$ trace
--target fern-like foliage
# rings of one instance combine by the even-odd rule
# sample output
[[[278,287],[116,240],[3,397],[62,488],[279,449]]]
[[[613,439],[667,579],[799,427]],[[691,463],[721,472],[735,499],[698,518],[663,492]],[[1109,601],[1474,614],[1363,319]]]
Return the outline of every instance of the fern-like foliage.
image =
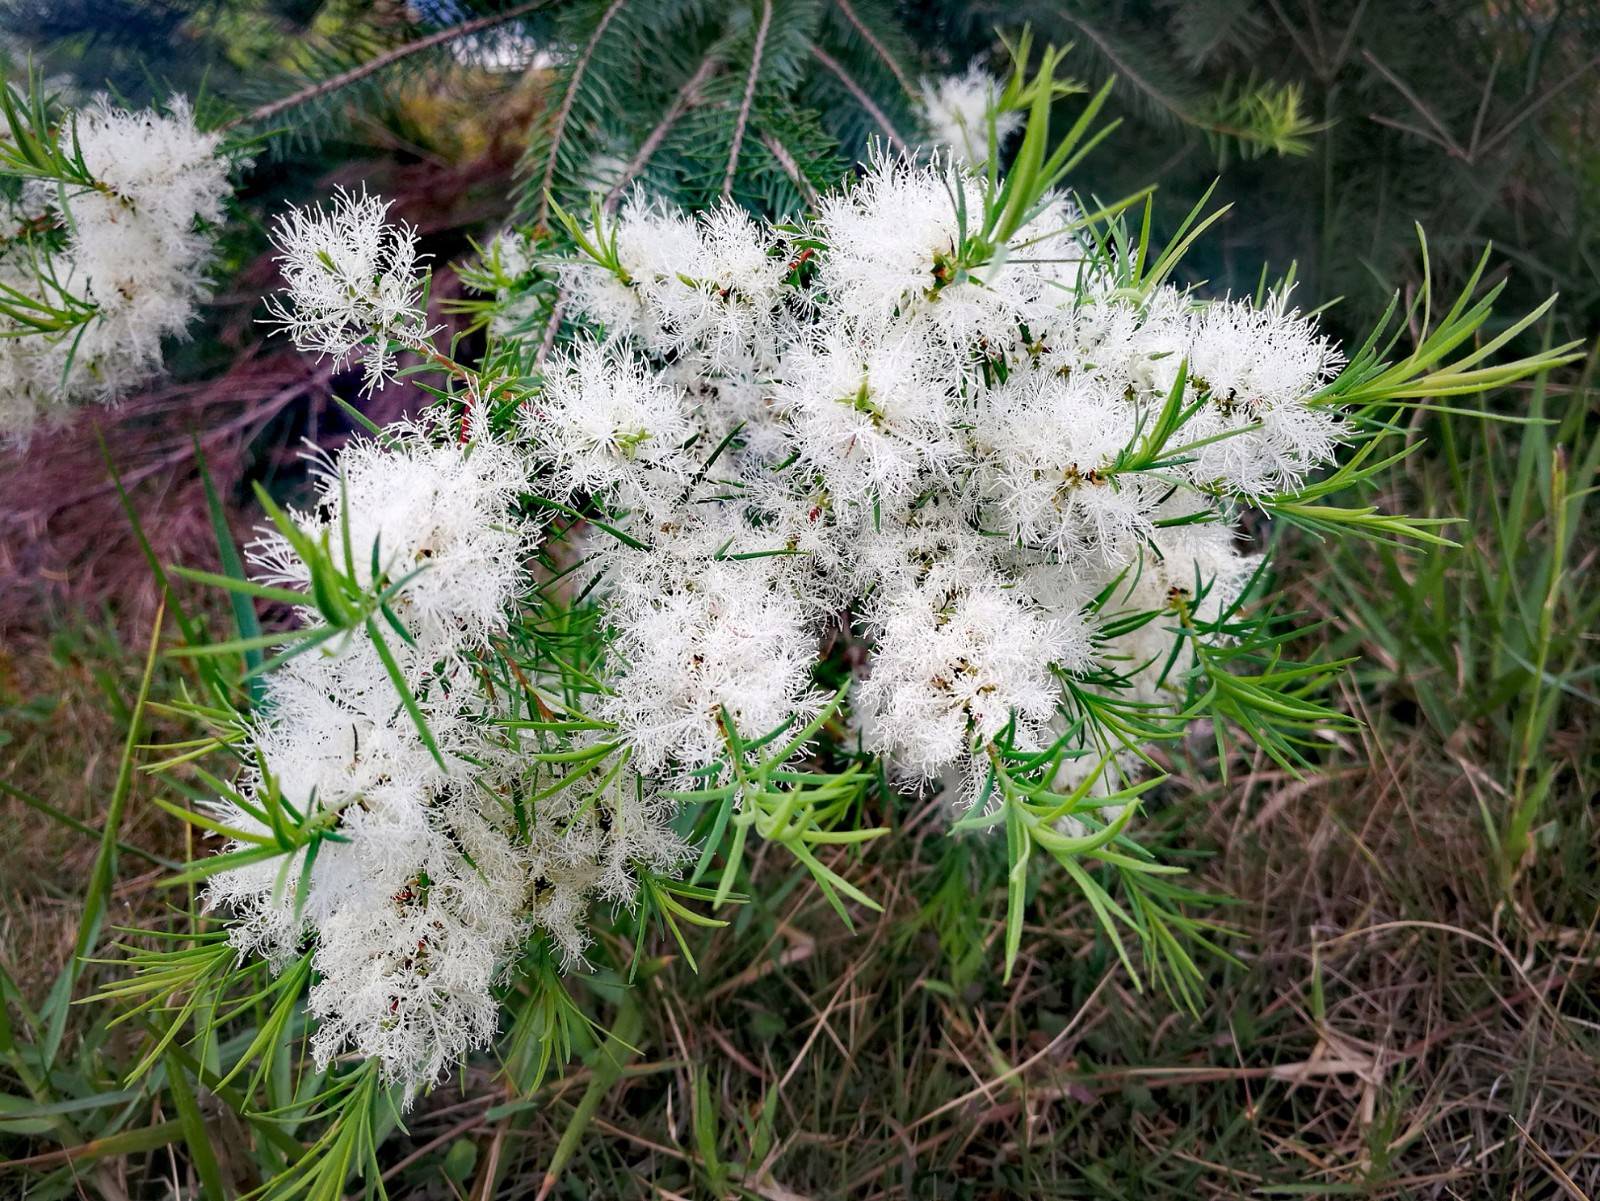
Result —
[[[560,8],[554,29],[560,58],[524,159],[519,214],[534,225],[549,225],[550,201],[569,206],[594,189],[616,198],[633,184],[690,207],[728,198],[759,211],[779,213],[799,208],[810,194],[836,180],[845,163],[864,156],[873,137],[904,146],[920,130],[913,84],[921,66],[889,8],[872,0],[587,0]]]

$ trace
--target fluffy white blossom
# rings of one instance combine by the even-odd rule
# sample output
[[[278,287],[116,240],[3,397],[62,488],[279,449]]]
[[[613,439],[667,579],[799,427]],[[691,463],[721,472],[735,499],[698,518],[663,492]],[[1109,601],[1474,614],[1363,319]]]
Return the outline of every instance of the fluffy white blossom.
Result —
[[[525,586],[524,558],[531,549],[532,529],[515,508],[527,486],[529,470],[521,451],[489,435],[463,442],[440,433],[438,423],[390,425],[381,441],[354,439],[335,461],[316,461],[317,500],[310,512],[291,514],[303,533],[329,548],[335,563],[363,589],[382,591],[398,586],[388,606],[429,655],[452,653],[459,647],[478,647],[505,624],[508,607]],[[251,545],[252,556],[269,582],[307,588],[310,571],[283,534],[272,529]]]
[[[677,805],[662,795],[660,787],[632,770],[615,774],[595,789],[572,788],[555,793],[542,807],[526,838],[526,914],[529,925],[549,936],[568,964],[579,964],[591,942],[591,910],[597,902],[630,907],[636,905],[640,870],[663,876],[676,876],[691,850],[669,825]]]
[[[8,210],[7,221],[23,229],[65,228],[65,246],[53,251],[31,237],[12,238],[0,245],[0,282],[11,296],[71,316],[59,329],[33,329],[7,318],[0,323],[0,440],[24,442],[38,423],[61,419],[73,405],[88,401],[113,402],[153,376],[162,365],[162,341],[183,335],[208,288],[205,273],[212,252],[208,228],[222,219],[230,165],[219,153],[220,136],[198,130],[187,102],[174,98],[164,112],[122,110],[101,98],[71,118],[84,167],[94,184],[31,181]]]
[[[1306,403],[1333,375],[1343,360],[1310,321],[1287,308],[1286,297],[1276,297],[1263,309],[1239,300],[1212,303],[1197,313],[1187,354],[1192,385],[1209,399],[1193,431],[1193,441],[1217,438],[1200,449],[1190,473],[1201,483],[1219,482],[1244,495],[1259,495],[1299,481],[1309,471],[1331,460],[1342,435],[1336,411]]]
[[[771,349],[773,313],[778,307],[786,266],[765,232],[731,201],[700,216],[695,223],[696,248],[693,258],[673,272],[660,272],[642,283],[661,329],[661,344],[679,351],[692,347],[709,358],[717,368],[732,365],[753,349]]]
[[[921,82],[920,93],[931,144],[954,155],[957,161],[978,165],[989,158],[990,120],[992,114],[996,144],[1001,145],[1022,125],[1022,113],[998,108],[1004,85],[975,62],[964,73]]]
[[[479,799],[459,769],[440,767],[403,715],[396,720],[393,690],[370,644],[358,636],[334,654],[304,653],[271,675],[253,740],[259,763],[237,784],[257,811],[274,796],[306,825],[322,824],[338,835],[322,844],[313,862],[302,850],[285,862],[269,859],[215,874],[208,887],[207,904],[231,910],[233,945],[264,955],[280,970],[304,952],[307,935],[314,935],[312,1010],[322,1021],[312,1047],[321,1065],[347,1048],[383,1061],[386,1076],[414,1088],[432,1081],[447,1064],[492,1033],[497,1007],[491,989],[501,957],[525,924],[516,899],[524,883],[519,856],[512,843],[478,814]],[[269,830],[253,813],[230,801],[218,807],[225,826],[259,836]],[[245,852],[256,844],[238,839],[225,849]],[[429,705],[441,734],[449,737],[437,707]]]
[[[805,670],[829,606],[854,608],[873,647],[873,668],[857,704],[878,742],[915,773],[933,777],[1016,718],[1022,744],[1054,721],[1060,689],[1053,672],[1126,671],[1139,630],[1171,641],[1168,618],[1118,622],[1114,639],[1095,634],[1100,609],[1134,606],[1165,614],[1172,590],[1198,592],[1207,611],[1236,592],[1248,564],[1231,545],[1231,501],[1291,483],[1330,455],[1340,435],[1335,412],[1308,403],[1339,362],[1315,328],[1281,303],[1203,302],[1178,288],[1116,289],[1114,263],[1095,256],[1072,233],[1078,211],[1068,197],[1046,195],[1005,247],[985,243],[986,181],[946,157],[926,162],[879,157],[851,187],[823,197],[798,243],[792,230],[760,229],[729,208],[691,219],[635,196],[606,230],[609,259],[566,269],[576,305],[607,337],[556,360],[524,423],[558,493],[602,497],[627,530],[586,534],[583,561],[611,629],[611,690],[600,703],[649,773],[708,763],[722,742],[715,715],[724,703],[745,722],[780,724],[804,711]],[[971,115],[991,106],[994,84],[975,72],[930,93]],[[1153,426],[1182,374],[1184,422],[1155,446]]]
[[[547,366],[544,393],[523,409],[523,424],[535,454],[553,464],[553,490],[564,496],[621,489],[623,504],[647,503],[679,489],[690,462],[680,451],[695,431],[678,390],[655,373],[632,351],[587,341],[555,357]]]
[[[614,226],[618,270],[585,260],[571,262],[562,269],[573,312],[583,315],[613,337],[631,337],[650,347],[662,347],[664,335],[657,320],[661,294],[682,294],[690,288],[677,277],[700,256],[701,246],[692,218],[649,201],[637,192],[623,208]]]
[[[354,440],[336,460],[316,462],[317,501],[295,524],[367,596],[386,593],[389,618],[374,619],[390,661],[363,624],[304,649],[266,677],[264,700],[250,730],[255,765],[237,783],[250,808],[230,799],[219,805],[223,825],[244,834],[226,849],[238,852],[267,829],[257,813],[276,797],[300,828],[328,834],[313,861],[302,849],[283,862],[251,862],[213,876],[206,900],[233,913],[235,946],[264,955],[280,970],[310,947],[316,979],[308,1005],[320,1021],[312,1047],[320,1064],[349,1049],[383,1062],[386,1077],[418,1089],[494,1032],[498,1010],[492,987],[508,951],[529,923],[521,898],[528,884],[529,859],[473,777],[498,751],[482,722],[495,703],[476,688],[469,652],[484,649],[528,586],[526,563],[535,530],[517,508],[529,470],[521,452],[481,431],[464,443],[440,420],[421,424],[391,426],[379,441]],[[268,582],[311,589],[311,568],[276,528],[252,545],[252,558]],[[411,694],[425,727],[398,704],[391,662]],[[315,627],[322,616],[308,603],[301,618]]]
[[[102,98],[78,114],[74,129],[78,147],[89,175],[129,204],[133,210],[173,231],[188,231],[196,219],[213,224],[222,218],[229,171],[227,162],[217,156],[220,134],[197,131],[191,106],[183,97],[173,97],[164,113],[148,110],[129,112]],[[73,208],[74,221],[82,221],[78,209]]]
[[[614,693],[600,701],[597,712],[615,722],[634,750],[636,763],[646,772],[662,772],[673,762],[690,769],[705,765],[727,752],[724,710],[742,737],[754,738],[816,707],[809,684],[816,643],[800,601],[779,587],[763,560],[711,559],[671,586],[657,587],[658,575],[647,567],[644,581],[621,580],[609,614],[616,628]]]
[[[794,444],[804,462],[820,474],[837,500],[851,502],[902,496],[957,452],[952,416],[958,402],[949,369],[927,354],[926,344],[910,329],[892,329],[885,334],[864,333],[847,324],[819,330],[814,336],[789,346],[772,393],[775,405],[791,422]]]
[[[995,579],[980,578],[951,588],[934,582],[887,596],[870,614],[869,623],[878,645],[857,700],[872,717],[872,744],[916,775],[933,776],[950,764],[962,762],[975,741],[993,740],[1015,720],[1017,746],[1031,746],[1054,712],[1060,695],[1051,668],[1082,669],[1091,655],[1083,624],[1047,616]]]
[[[492,990],[506,954],[525,924],[519,901],[527,880],[524,859],[507,837],[459,802],[434,813],[405,840],[388,831],[378,838],[355,833],[358,846],[372,850],[380,862],[362,866],[357,884],[319,924],[313,966],[319,977],[310,992],[309,1009],[319,1022],[311,1047],[319,1068],[347,1049],[382,1062],[387,1078],[404,1082],[409,1094],[431,1083],[469,1049],[485,1047],[497,1029],[499,1004]]]
[[[952,197],[952,188],[965,191],[969,211],[975,212],[980,199],[975,183],[962,174],[948,172],[940,161],[923,166],[904,159],[884,159],[847,191],[822,197],[816,219],[816,236],[828,249],[820,259],[820,283],[832,312],[869,329],[918,307],[931,308],[930,294],[940,281],[937,273],[954,256],[961,233],[961,221]],[[1008,298],[996,293],[992,301],[1003,309]]]
[[[1091,377],[1021,373],[993,392],[974,433],[984,444],[982,479],[1004,528],[1022,543],[1048,549],[1066,563],[1120,564],[1127,563],[1150,528],[1149,514],[1162,488],[1133,474],[1119,475],[1112,470],[1121,452],[1135,444],[1140,434],[1140,411],[1120,394],[1097,384]]]
[[[426,341],[430,333],[422,307],[423,274],[418,263],[415,231],[407,223],[388,220],[390,204],[380,198],[341,190],[328,210],[319,205],[294,209],[280,218],[272,235],[286,292],[268,299],[268,308],[276,324],[292,338],[297,348],[344,363],[360,351],[364,366],[365,387],[369,391],[382,385],[395,371],[394,343],[413,348]]]

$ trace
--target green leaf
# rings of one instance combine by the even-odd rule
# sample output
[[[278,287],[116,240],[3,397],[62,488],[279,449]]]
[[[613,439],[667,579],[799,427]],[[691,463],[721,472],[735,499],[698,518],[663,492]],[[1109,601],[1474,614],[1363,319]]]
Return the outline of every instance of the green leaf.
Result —
[[[236,582],[245,582],[247,578],[227,521],[227,517],[196,437],[195,452],[221,564],[226,575]],[[237,636],[245,642],[262,634],[259,621],[249,597],[233,591],[231,598]],[[259,650],[252,648],[243,652],[247,670],[258,667],[261,659]],[[260,682],[252,679],[249,685],[253,701],[259,703],[261,696]],[[304,599],[287,602],[293,604],[302,604]]]
[[[200,1179],[201,1195],[211,1201],[226,1201],[227,1191],[208,1131],[186,1073],[180,1063],[170,1055],[167,1060],[167,1084],[175,1103],[192,1163]]]

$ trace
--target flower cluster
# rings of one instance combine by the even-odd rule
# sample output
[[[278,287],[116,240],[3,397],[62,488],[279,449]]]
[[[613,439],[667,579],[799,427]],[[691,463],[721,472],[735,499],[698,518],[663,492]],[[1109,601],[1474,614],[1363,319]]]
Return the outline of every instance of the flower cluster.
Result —
[[[405,1079],[428,1082],[469,1045],[483,1044],[495,1028],[496,1003],[490,991],[503,953],[521,929],[527,869],[492,807],[453,769],[482,742],[472,689],[464,687],[475,658],[504,627],[506,605],[522,588],[523,559],[532,535],[514,512],[525,475],[516,454],[492,442],[467,448],[434,438],[426,427],[390,427],[382,444],[361,441],[344,450],[337,473],[324,463],[315,508],[293,515],[298,526],[363,588],[389,594],[381,624],[356,622],[341,631],[310,601],[301,611],[303,629],[327,637],[267,675],[264,701],[249,729],[253,763],[217,816],[237,836],[228,851],[247,851],[266,830],[265,809],[280,800],[308,831],[325,824],[338,835],[315,853],[300,849],[288,872],[279,860],[250,864],[215,877],[207,901],[232,909],[234,945],[283,965],[295,959],[307,933],[317,939],[310,1009],[322,1020],[314,1047],[321,1064],[349,1045]],[[263,579],[320,595],[329,582],[313,579],[305,554],[274,530],[250,548]],[[414,696],[438,751],[396,705],[397,683]]]
[[[182,335],[206,290],[205,273],[212,245],[205,229],[221,220],[228,191],[229,161],[219,153],[220,135],[198,130],[187,102],[175,98],[165,111],[127,112],[102,99],[66,118],[60,143],[41,155],[33,177],[3,206],[10,230],[0,241],[0,439],[21,443],[39,423],[61,418],[71,405],[88,401],[112,402],[160,370],[163,340]]]
[[[545,937],[569,964],[585,957],[595,902],[635,906],[644,880],[671,882],[689,856],[676,797],[729,783],[745,749],[828,716],[814,670],[833,644],[857,646],[854,738],[908,786],[936,779],[976,799],[995,755],[1069,744],[1055,782],[1115,791],[1131,756],[1072,708],[1071,695],[1109,694],[1177,716],[1196,639],[1224,640],[1220,619],[1247,586],[1256,561],[1239,550],[1237,511],[1326,463],[1343,436],[1337,411],[1317,401],[1340,357],[1285,300],[1204,302],[1177,287],[1130,288],[1115,258],[1089,253],[1068,198],[1046,194],[1001,237],[984,180],[953,160],[884,159],[800,225],[766,225],[730,206],[690,217],[635,196],[608,227],[598,207],[585,254],[557,264],[572,311],[588,330],[544,363],[542,384],[495,417],[470,386],[464,413],[391,428],[317,465],[317,500],[251,546],[261,586],[301,595],[301,648],[266,677],[265,696],[246,733],[255,754],[218,817],[237,857],[266,835],[272,805],[286,806],[306,834],[291,866],[251,859],[214,876],[208,900],[233,912],[233,943],[282,967],[310,954],[319,1061],[351,1048],[416,1089],[492,1033],[498,976],[530,937]],[[302,346],[343,358],[362,348],[372,383],[391,371],[395,344],[427,351],[411,235],[373,198],[341,195],[332,212],[295,213],[279,225],[288,295],[272,308]],[[590,519],[541,529],[550,512]]]
[[[525,436],[563,498],[598,498],[629,538],[594,547],[589,562],[601,565],[618,692],[605,711],[651,769],[699,767],[717,756],[722,704],[752,733],[805,717],[816,702],[806,669],[844,611],[871,652],[855,705],[867,743],[913,780],[957,770],[982,778],[987,744],[1008,729],[1016,746],[1038,748],[1065,732],[1061,677],[1094,678],[1149,697],[1177,690],[1179,645],[1235,602],[1255,564],[1238,549],[1236,512],[1257,496],[1293,485],[1331,458],[1342,434],[1337,411],[1316,400],[1341,363],[1336,350],[1286,300],[1205,302],[1171,285],[1135,293],[1070,233],[1075,211],[1063,197],[1046,197],[1006,243],[974,252],[972,224],[985,212],[984,183],[957,164],[883,159],[847,192],[827,196],[804,227],[765,228],[729,208],[691,219],[636,200],[608,233],[615,255],[567,267],[569,289],[599,336],[553,362],[545,395],[525,409]]]
[[[262,585],[307,594],[296,632],[305,645],[265,677],[265,695],[246,732],[250,753],[235,795],[216,805],[216,821],[233,839],[223,852],[248,860],[213,877],[206,902],[232,913],[231,941],[241,952],[265,956],[279,971],[300,957],[309,938],[316,980],[307,1005],[319,1023],[312,1047],[320,1066],[347,1050],[381,1061],[386,1076],[415,1089],[433,1081],[469,1048],[486,1044],[496,1027],[496,983],[517,945],[534,930],[548,935],[570,961],[580,958],[589,940],[587,916],[592,897],[631,902],[639,866],[671,872],[686,852],[665,823],[666,805],[632,773],[614,775],[596,789],[569,791],[529,813],[524,802],[547,784],[511,726],[520,713],[478,682],[508,637],[510,616],[529,590],[528,563],[539,529],[521,510],[530,468],[518,448],[489,436],[460,440],[432,420],[388,427],[380,440],[352,442],[334,463],[314,458],[317,495],[311,510],[285,514],[292,535],[269,529],[248,548]],[[288,813],[306,842],[286,859],[249,857],[272,832],[268,812]],[[341,588],[355,601],[329,602]]]
[[[1425,525],[1322,504],[1317,476],[1357,436],[1365,440],[1324,491],[1371,479],[1375,426],[1359,410],[1458,388],[1460,365],[1440,366],[1488,312],[1460,307],[1399,366],[1364,348],[1351,365],[1283,291],[1212,300],[1167,282],[1173,263],[1057,191],[1032,126],[1018,157],[1034,174],[1017,185],[958,154],[880,158],[800,220],[766,223],[729,204],[692,216],[635,194],[614,215],[597,199],[587,225],[552,205],[574,251],[554,255],[539,239],[498,238],[475,277],[489,290],[483,363],[469,368],[432,346],[412,233],[364,194],[284,219],[278,235],[288,292],[271,309],[300,346],[341,359],[361,353],[372,386],[392,373],[397,348],[447,376],[428,419],[383,430],[316,464],[317,498],[251,545],[257,578],[237,590],[295,606],[300,620],[228,742],[247,752],[209,827],[230,837],[207,898],[232,914],[232,946],[307,977],[318,1063],[353,1050],[414,1093],[494,1032],[501,980],[525,956],[553,954],[568,966],[608,952],[601,906],[668,927],[692,959],[678,923],[718,924],[683,903],[728,900],[751,835],[784,845],[842,911],[842,898],[871,903],[820,854],[888,833],[859,820],[869,781],[947,793],[965,828],[1005,824],[1015,886],[1035,846],[1086,880],[1073,857],[1098,856],[1138,897],[1130,909],[1180,920],[1143,879],[1165,870],[1127,834],[1152,739],[1176,738],[1200,716],[1236,724],[1282,765],[1338,714],[1307,697],[1331,666],[1285,664],[1274,625],[1249,605],[1266,561],[1247,539],[1252,509],[1319,527],[1428,538]],[[954,108],[1006,132],[994,90],[976,75],[942,89]],[[1007,964],[1021,935],[1023,889],[1011,888]],[[1493,370],[1504,381],[1559,358],[1563,349]],[[1095,901],[1106,929],[1140,921]]]

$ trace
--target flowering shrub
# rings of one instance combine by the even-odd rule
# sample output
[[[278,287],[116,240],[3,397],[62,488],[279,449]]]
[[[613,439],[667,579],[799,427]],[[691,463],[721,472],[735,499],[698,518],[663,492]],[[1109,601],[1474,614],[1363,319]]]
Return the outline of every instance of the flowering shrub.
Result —
[[[286,1016],[304,999],[318,1069],[355,1055],[350,1096],[395,1084],[410,1098],[497,1034],[503,982],[518,975],[540,996],[541,1071],[581,1024],[559,974],[582,968],[618,911],[641,945],[654,924],[693,962],[692,933],[752,883],[744,860],[755,842],[774,843],[806,869],[843,918],[874,900],[849,878],[862,846],[891,833],[900,796],[942,790],[956,829],[1004,837],[1011,866],[1004,964],[1016,957],[1032,860],[1048,860],[1083,889],[1116,952],[1188,998],[1209,928],[1138,833],[1137,813],[1161,779],[1159,747],[1206,723],[1220,748],[1236,737],[1290,771],[1315,768],[1317,741],[1350,721],[1316,696],[1342,664],[1290,660],[1291,623],[1271,605],[1269,524],[1383,540],[1441,541],[1434,524],[1344,503],[1404,451],[1386,449],[1409,407],[1505,383],[1564,360],[1568,347],[1505,363],[1490,358],[1539,314],[1478,346],[1494,293],[1435,314],[1422,299],[1409,351],[1383,329],[1358,348],[1335,347],[1281,284],[1251,297],[1210,297],[1173,281],[1182,254],[1212,219],[1193,213],[1164,250],[1128,221],[1143,195],[1095,208],[1065,185],[1091,146],[1102,90],[1063,136],[1051,136],[1055,54],[1001,86],[974,75],[925,90],[946,151],[878,157],[802,215],[773,224],[730,204],[686,214],[638,193],[555,214],[558,229],[502,234],[471,274],[486,296],[473,310],[489,345],[472,363],[439,345],[413,233],[364,192],[286,215],[275,232],[286,289],[267,303],[272,323],[306,352],[363,363],[365,388],[424,372],[439,402],[415,422],[370,427],[335,458],[314,455],[312,507],[284,510],[260,493],[271,523],[246,550],[247,570],[184,573],[242,598],[237,639],[187,641],[203,692],[178,704],[211,732],[172,765],[218,751],[235,770],[199,774],[216,799],[200,813],[168,807],[221,842],[182,871],[227,925],[184,950],[140,953],[124,995],[235,988]],[[193,225],[218,217],[222,161],[177,107],[162,120],[99,110],[78,126],[82,186],[54,279],[84,282],[98,336],[132,344],[103,285],[95,215],[176,248],[147,294],[167,297],[139,345],[181,326],[205,255]],[[124,369],[81,347],[73,369],[108,381],[153,365],[145,348]],[[292,628],[261,633],[252,598],[292,609]],[[100,130],[114,124],[130,160],[99,166]],[[234,1069],[277,1056],[270,1021]],[[159,203],[139,193],[160,144]],[[1023,129],[1004,173],[1001,140]]]

